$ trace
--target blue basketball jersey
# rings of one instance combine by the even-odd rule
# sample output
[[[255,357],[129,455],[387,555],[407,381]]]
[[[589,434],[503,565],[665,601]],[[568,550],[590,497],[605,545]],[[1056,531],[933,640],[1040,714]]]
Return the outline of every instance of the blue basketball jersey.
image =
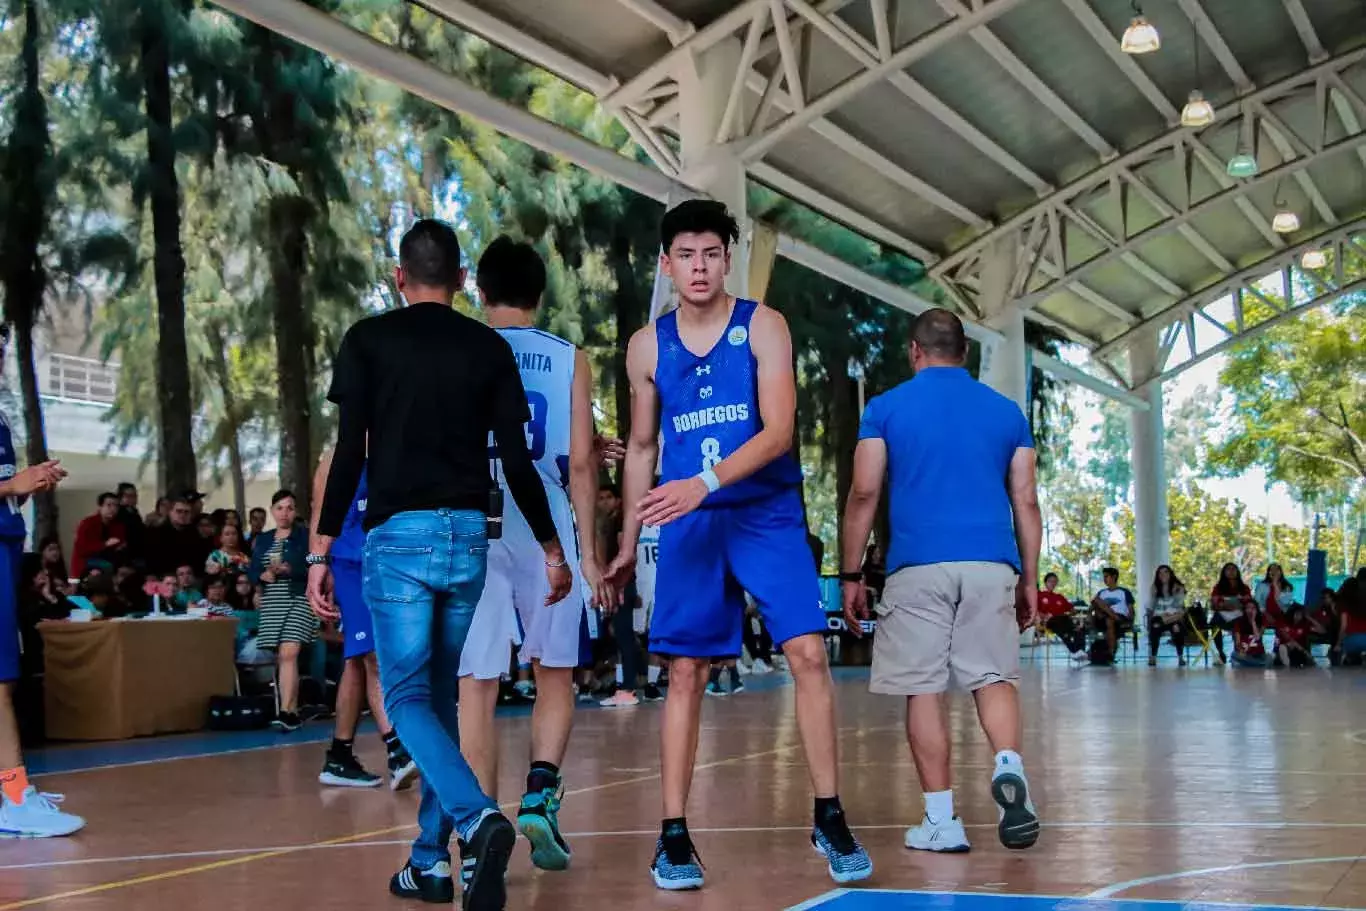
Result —
[[[18,497],[7,497],[0,500],[0,539],[23,539],[26,535],[26,527]],[[9,480],[17,474],[17,458],[12,431],[6,417],[0,412],[0,480]]]
[[[363,551],[366,534],[363,527],[368,497],[367,473],[363,467],[357,489],[343,523],[341,534],[334,542],[331,552],[334,559],[341,559],[359,561],[363,560]]]
[[[547,486],[567,487],[571,425],[571,407],[576,351],[574,344],[553,334],[532,328],[508,327],[497,330],[512,348],[526,393],[531,417],[526,426],[527,445],[534,463]],[[490,434],[490,459],[497,460],[496,446]],[[495,465],[495,476],[502,482],[501,466]],[[506,503],[505,507],[516,508],[514,503]]]
[[[699,357],[685,347],[678,332],[677,310],[656,320],[658,355],[654,379],[660,402],[663,443],[662,480],[666,482],[694,476],[726,459],[763,428],[758,402],[757,363],[749,343],[749,326],[758,303],[743,299],[737,300],[727,328],[710,352]],[[704,502],[703,507],[738,503],[764,497],[800,484],[801,472],[795,457],[790,451],[747,478],[713,493]]]

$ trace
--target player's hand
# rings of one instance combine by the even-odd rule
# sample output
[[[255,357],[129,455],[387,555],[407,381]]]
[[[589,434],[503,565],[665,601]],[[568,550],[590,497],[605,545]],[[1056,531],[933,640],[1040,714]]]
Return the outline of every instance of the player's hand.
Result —
[[[16,496],[27,496],[33,493],[55,488],[68,475],[57,460],[52,460],[24,468],[17,472],[10,481]]]
[[[610,581],[614,589],[618,606],[624,604],[627,587],[634,573],[636,562],[636,556],[634,548],[621,550],[605,571],[605,575]]]
[[[641,524],[649,526],[663,526],[694,511],[709,494],[706,484],[697,476],[666,483],[650,491],[640,502],[638,511]]]
[[[560,566],[552,566],[550,562],[563,562],[563,557],[558,561],[547,561],[546,568],[547,579],[549,587],[545,602],[546,606],[552,606],[564,600],[569,594],[572,588],[573,580],[572,572],[567,564]]]
[[[309,567],[307,579],[307,596],[309,605],[315,616],[326,622],[334,622],[340,620],[340,611],[336,608],[333,596],[333,580],[330,567],[324,564],[316,564]]]
[[[622,440],[597,434],[594,440],[594,448],[600,462],[604,464],[618,464],[625,458],[626,448]]]
[[[866,585],[862,582],[852,582],[846,581],[841,583],[842,592],[843,614],[846,626],[849,633],[857,638],[863,638],[862,622],[868,618],[867,593]]]
[[[1033,583],[1027,584],[1022,577],[1016,586],[1016,610],[1021,630],[1027,629],[1039,623],[1038,602],[1038,594],[1037,585]]]
[[[617,604],[617,595],[611,579],[607,577],[595,558],[581,560],[580,567],[585,584],[593,604],[603,609],[604,613],[609,616],[615,611]]]

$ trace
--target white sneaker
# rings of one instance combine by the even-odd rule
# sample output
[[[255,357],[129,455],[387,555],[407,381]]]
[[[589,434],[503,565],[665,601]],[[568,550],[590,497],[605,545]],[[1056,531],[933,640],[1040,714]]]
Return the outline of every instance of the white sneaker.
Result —
[[[752,665],[752,673],[758,675],[762,675],[771,673],[773,669],[764,661],[761,659],[756,659]]]
[[[1038,839],[1040,826],[1036,810],[1028,793],[1028,786],[1022,764],[997,764],[992,780],[991,792],[1000,810],[998,833],[1001,842],[1006,848],[1021,849],[1032,847]]]
[[[0,837],[17,838],[38,838],[68,836],[85,827],[85,819],[62,811],[56,806],[64,800],[61,795],[41,793],[31,786],[24,791],[24,801],[19,804],[12,803],[7,797],[0,798]]]
[[[963,853],[969,851],[970,847],[962,820],[957,817],[938,822],[931,821],[927,815],[920,824],[907,830],[904,839],[905,846],[909,849],[943,853]]]
[[[640,701],[639,697],[634,691],[626,689],[619,689],[613,696],[600,700],[599,705],[605,708],[624,707],[629,707],[638,705]]]

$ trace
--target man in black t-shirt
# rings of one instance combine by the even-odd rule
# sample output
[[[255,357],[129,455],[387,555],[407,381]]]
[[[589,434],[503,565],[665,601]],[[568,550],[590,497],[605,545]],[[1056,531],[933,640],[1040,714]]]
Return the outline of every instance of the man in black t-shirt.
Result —
[[[486,514],[492,511],[489,441],[492,432],[508,489],[544,552],[550,605],[567,596],[572,580],[541,481],[528,450],[525,425],[532,415],[511,347],[496,331],[453,310],[452,301],[466,280],[456,234],[447,224],[423,219],[403,237],[395,281],[408,306],[359,321],[345,335],[336,358],[329,399],[339,406],[339,429],[309,563],[309,596],[316,612],[332,612],[328,553],[342,526],[364,468],[368,486],[365,520],[364,581],[386,709],[423,775],[418,835],[408,863],[389,882],[392,894],[432,902],[454,901],[449,838],[460,835],[466,911],[497,911],[505,907],[505,872],[517,832],[481,788],[459,748],[456,694],[460,655],[484,582],[487,557]]]

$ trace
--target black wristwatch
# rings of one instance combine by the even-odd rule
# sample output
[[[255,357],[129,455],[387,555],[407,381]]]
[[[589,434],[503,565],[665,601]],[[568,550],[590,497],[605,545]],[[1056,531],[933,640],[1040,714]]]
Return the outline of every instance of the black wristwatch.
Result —
[[[840,582],[859,583],[864,582],[864,573],[861,571],[856,571],[852,572],[841,572],[839,576]]]
[[[332,561],[331,554],[322,554],[310,553],[306,555],[305,562],[307,566],[322,565],[330,565]]]

